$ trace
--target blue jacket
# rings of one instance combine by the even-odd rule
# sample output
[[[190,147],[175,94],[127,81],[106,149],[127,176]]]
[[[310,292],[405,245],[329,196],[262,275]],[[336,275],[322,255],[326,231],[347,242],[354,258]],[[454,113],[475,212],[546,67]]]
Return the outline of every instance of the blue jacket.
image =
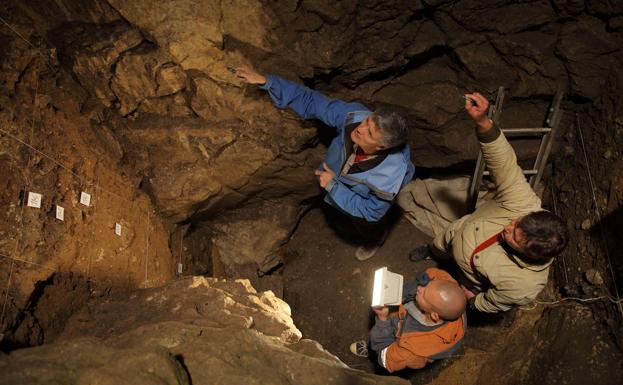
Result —
[[[373,113],[360,103],[349,103],[339,100],[331,99],[316,91],[273,75],[268,75],[266,84],[259,87],[268,91],[277,108],[290,108],[305,119],[317,118],[327,125],[337,129],[337,136],[332,140],[324,160],[336,176],[325,188],[327,192],[325,202],[352,216],[371,222],[380,220],[390,207],[394,198],[401,188],[412,179],[415,169],[410,159],[409,149],[406,144],[390,152],[377,166],[362,172],[339,175],[350,153],[347,153],[347,143],[350,143],[350,133],[357,124]]]

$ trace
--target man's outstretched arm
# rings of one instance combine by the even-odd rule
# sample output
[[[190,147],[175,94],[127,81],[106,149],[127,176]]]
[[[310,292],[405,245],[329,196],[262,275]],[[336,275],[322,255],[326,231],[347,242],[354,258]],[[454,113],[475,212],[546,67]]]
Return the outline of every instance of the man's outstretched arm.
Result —
[[[343,101],[329,98],[319,92],[309,89],[309,88],[273,75],[262,75],[250,66],[242,66],[236,69],[236,75],[247,83],[260,85],[261,88],[267,90],[273,101],[278,108],[289,108],[293,110],[302,117],[306,119],[316,118],[322,121],[326,124],[335,128],[341,129],[347,113],[353,111],[368,111],[366,107],[358,103],[347,103]]]

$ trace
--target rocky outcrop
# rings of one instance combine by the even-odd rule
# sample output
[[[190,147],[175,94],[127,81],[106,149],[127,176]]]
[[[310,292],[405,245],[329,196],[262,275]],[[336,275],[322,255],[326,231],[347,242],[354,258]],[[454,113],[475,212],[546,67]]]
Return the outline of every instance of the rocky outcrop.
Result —
[[[257,243],[242,246],[255,251],[240,254],[234,259],[244,263],[260,263],[282,243],[297,217],[299,202],[316,193],[308,187],[314,185],[313,170],[319,161],[317,152],[304,151],[315,134],[311,127],[304,128],[272,107],[268,98],[254,87],[243,86],[227,68],[244,62],[241,54],[224,48],[225,37],[256,46],[263,45],[264,23],[237,23],[242,8],[248,20],[264,20],[259,3],[254,6],[216,2],[199,5],[191,1],[167,1],[154,6],[151,2],[111,2],[109,2],[129,23],[121,19],[105,24],[67,22],[52,33],[62,57],[83,87],[101,104],[98,120],[109,128],[122,141],[124,154],[138,172],[143,174],[142,187],[150,193],[161,214],[175,223],[213,215],[221,210],[245,211],[240,205],[248,206],[246,217],[252,215],[257,205],[287,208],[278,211],[282,217],[279,221],[271,221],[273,236],[259,248]],[[244,238],[229,234],[218,238],[220,246],[226,239],[237,240],[221,249],[244,242]]]
[[[14,352],[0,359],[0,379],[4,383],[22,383],[41,384],[53,382],[68,384],[78,384],[96,381],[103,384],[130,382],[137,384],[228,384],[235,382],[273,384],[405,384],[409,382],[395,377],[382,377],[364,373],[349,368],[314,341],[301,339],[301,334],[292,322],[289,306],[270,292],[257,293],[247,280],[228,281],[201,277],[178,280],[164,287],[137,291],[123,297],[92,302],[69,320],[64,332],[56,343]]]

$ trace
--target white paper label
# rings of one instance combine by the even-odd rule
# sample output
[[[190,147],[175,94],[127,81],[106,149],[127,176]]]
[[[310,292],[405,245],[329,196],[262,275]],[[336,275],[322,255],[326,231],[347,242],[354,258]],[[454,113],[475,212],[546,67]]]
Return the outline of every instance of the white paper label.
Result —
[[[90,206],[90,203],[91,195],[85,192],[81,192],[80,199],[80,203],[86,206]]]
[[[41,208],[42,195],[38,193],[33,192],[29,192],[28,197],[27,206],[37,208]]]
[[[178,274],[182,274],[183,270],[183,265],[182,263],[178,263]]]
[[[117,236],[121,236],[122,227],[121,224],[117,223],[115,225],[115,233]]]
[[[63,221],[64,221],[64,208],[61,206],[57,205],[56,208],[56,219]]]

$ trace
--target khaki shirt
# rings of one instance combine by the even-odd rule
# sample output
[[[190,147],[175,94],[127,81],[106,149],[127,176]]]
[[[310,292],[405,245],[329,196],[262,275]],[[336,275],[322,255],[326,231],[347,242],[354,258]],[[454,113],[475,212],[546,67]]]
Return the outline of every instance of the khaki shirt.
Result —
[[[450,224],[446,230],[435,238],[434,245],[441,250],[452,255],[467,279],[481,292],[474,299],[474,306],[479,310],[485,312],[496,312],[509,310],[512,306],[526,304],[533,300],[544,287],[547,281],[549,270],[552,260],[543,265],[531,265],[517,258],[497,243],[477,253],[473,259],[477,272],[473,272],[470,265],[470,256],[475,248],[514,220],[535,211],[541,211],[541,201],[531,188],[518,164],[515,152],[501,132],[492,142],[481,144],[484,160],[496,188],[494,199],[482,204],[474,213],[466,215]]]

